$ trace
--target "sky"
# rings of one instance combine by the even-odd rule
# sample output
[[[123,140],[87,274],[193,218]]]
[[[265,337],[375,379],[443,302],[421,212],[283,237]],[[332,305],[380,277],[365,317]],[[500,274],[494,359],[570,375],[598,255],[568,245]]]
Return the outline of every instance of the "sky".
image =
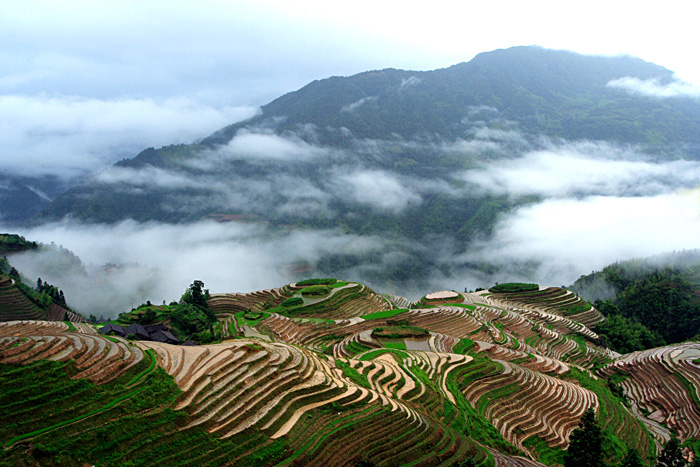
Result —
[[[228,124],[252,116],[261,105],[317,79],[389,67],[427,71],[469,60],[480,52],[520,45],[533,45],[598,54],[631,54],[674,70],[681,79],[700,87],[700,65],[692,48],[696,41],[694,15],[687,14],[687,2],[667,1],[662,8],[628,1],[584,2],[536,1],[461,2],[436,1],[410,9],[405,2],[357,1],[350,6],[342,2],[261,0],[251,1],[53,1],[30,0],[19,2],[3,2],[0,28],[0,173],[31,175],[53,173],[59,168],[64,179],[85,175],[151,146],[193,142]]]
[[[58,174],[67,181],[98,172],[117,160],[133,156],[146,147],[193,142],[226,125],[255,115],[261,105],[318,79],[384,68],[431,70],[470,60],[478,53],[520,45],[534,45],[589,54],[633,55],[673,70],[687,85],[659,90],[651,83],[619,82],[612,85],[648,93],[681,92],[693,98],[700,96],[700,61],[696,60],[697,26],[687,1],[667,1],[663,5],[626,1],[528,1],[460,2],[436,0],[413,8],[407,2],[359,1],[351,2],[258,0],[254,1],[55,1],[26,0],[19,2],[3,1],[0,29],[0,174],[37,175]],[[499,179],[499,188],[508,194],[541,194],[549,201],[517,212],[497,228],[495,237],[464,261],[482,256],[507,263],[515,250],[526,253],[525,260],[552,254],[552,244],[562,264],[540,276],[549,280],[568,268],[567,280],[618,258],[698,246],[693,233],[699,231],[699,192],[673,193],[666,180],[685,176],[684,187],[697,186],[697,167],[680,164],[659,166],[622,161],[600,162],[595,148],[556,147],[548,151],[528,153],[522,163],[505,172],[489,167],[463,177],[474,181]],[[224,233],[215,225],[167,228],[171,241],[145,266],[164,272],[175,268],[166,263],[184,249],[180,239],[196,237],[198,245],[175,276],[162,277],[169,288],[151,296],[135,291],[130,297],[170,298],[218,256],[207,242],[231,247],[225,261],[245,264],[253,256],[274,274],[256,274],[218,264],[215,286],[220,289],[248,290],[279,285],[285,276],[274,268],[274,257],[265,256],[273,244],[245,242],[256,235]],[[62,243],[79,253],[87,263],[139,260],[138,246],[150,239],[163,239],[161,226],[125,224],[112,236],[80,226],[53,225],[22,232],[35,240]],[[389,174],[358,172],[352,177],[337,173],[338,185],[350,195],[382,209],[402,209],[421,202],[421,193],[410,193]],[[596,241],[591,233],[579,230],[568,232],[532,229],[564,209],[595,220],[620,235]],[[312,235],[334,245],[381,245],[381,239],[360,239],[318,231]],[[562,182],[542,194],[536,176],[552,167],[553,157],[560,161],[557,175]],[[622,186],[637,197],[614,197],[615,208],[629,212],[629,218],[608,219],[602,206]],[[308,155],[312,149],[268,138],[276,154]],[[242,135],[230,144],[261,146],[255,135]],[[576,186],[578,169],[586,170],[594,185]],[[288,248],[303,249],[309,238],[286,238]],[[630,243],[629,234],[638,230],[654,233]],[[115,238],[132,240],[115,249]],[[93,248],[95,235],[105,240]],[[457,287],[454,277],[444,283]],[[644,186],[644,192],[634,192],[635,186]],[[602,148],[606,154],[620,149]]]
[[[254,1],[65,1],[30,0],[19,2],[4,2],[0,22],[0,172],[27,175],[53,173],[58,166],[66,180],[92,172],[150,146],[192,142],[230,123],[252,116],[261,105],[317,79],[389,67],[427,71],[470,60],[480,52],[520,45],[533,45],[598,54],[632,54],[674,70],[680,78],[696,85],[700,84],[700,65],[691,49],[696,42],[694,16],[685,13],[687,2],[666,2],[663,8],[627,1],[586,3],[543,1],[462,2],[437,1],[409,9],[404,2],[355,1],[351,6],[340,2],[260,0]]]

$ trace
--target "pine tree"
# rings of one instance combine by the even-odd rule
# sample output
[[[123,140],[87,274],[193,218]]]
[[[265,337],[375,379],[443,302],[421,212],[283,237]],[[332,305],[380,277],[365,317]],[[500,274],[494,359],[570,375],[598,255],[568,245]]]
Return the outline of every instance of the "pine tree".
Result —
[[[605,467],[604,456],[602,447],[603,439],[603,434],[601,429],[596,422],[594,409],[589,408],[583,415],[580,421],[578,428],[573,431],[570,437],[570,444],[564,458],[564,463],[565,467]]]
[[[463,460],[452,463],[452,467],[474,467],[476,466],[475,461],[471,458],[467,458]]]
[[[656,467],[686,467],[686,462],[683,457],[680,446],[680,442],[677,437],[673,436],[664,446],[663,450],[657,460]]]
[[[633,448],[629,448],[627,454],[622,460],[621,467],[646,467],[637,449]]]

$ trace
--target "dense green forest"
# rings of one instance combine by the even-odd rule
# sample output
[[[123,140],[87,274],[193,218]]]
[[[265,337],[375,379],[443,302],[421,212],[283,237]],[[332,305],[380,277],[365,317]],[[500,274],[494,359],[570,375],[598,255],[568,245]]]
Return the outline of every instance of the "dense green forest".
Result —
[[[595,306],[609,319],[595,329],[611,347],[621,352],[626,352],[651,348],[698,338],[700,333],[700,249],[648,258],[617,262],[589,275],[581,276],[570,288],[580,295],[594,302]]]

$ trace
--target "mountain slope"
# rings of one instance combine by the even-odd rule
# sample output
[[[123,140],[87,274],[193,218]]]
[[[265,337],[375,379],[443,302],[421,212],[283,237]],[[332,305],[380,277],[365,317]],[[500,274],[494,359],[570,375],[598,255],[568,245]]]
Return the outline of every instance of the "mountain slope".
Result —
[[[321,275],[343,275],[375,283],[425,287],[425,269],[443,277],[468,268],[488,277],[488,260],[467,259],[482,239],[489,239],[500,221],[517,209],[563,195],[546,190],[567,167],[567,157],[583,167],[592,159],[598,172],[580,176],[595,179],[558,190],[575,199],[585,196],[643,196],[651,189],[664,194],[695,186],[697,177],[690,176],[700,147],[700,103],[696,99],[641,96],[607,84],[616,79],[656,80],[658,87],[674,81],[671,71],[632,57],[592,57],[534,47],[519,47],[481,54],[469,62],[430,72],[383,70],[316,81],[263,107],[260,116],[232,125],[194,144],[150,148],[86,179],[53,201],[34,222],[58,221],[66,217],[86,223],[115,223],[129,219],[173,223],[211,221],[252,223],[265,235],[283,237],[300,231],[369,238],[377,246],[361,251],[335,251],[304,258]],[[534,158],[544,174],[529,174],[529,160]],[[627,165],[634,169],[621,182],[613,178]],[[532,177],[542,179],[538,187],[519,188]],[[619,165],[609,172],[613,180],[606,180],[607,164]],[[381,267],[373,263],[379,256]]]
[[[357,138],[385,139],[393,133],[409,139],[419,135],[453,138],[463,135],[465,128],[461,121],[484,105],[496,109],[505,119],[515,121],[525,132],[574,139],[611,140],[640,143],[683,142],[697,144],[700,140],[693,130],[700,122],[697,103],[678,100],[665,102],[632,96],[606,85],[611,81],[628,76],[643,80],[658,79],[662,82],[671,82],[672,71],[633,57],[597,57],[533,47],[515,47],[481,54],[469,62],[430,72],[415,72],[390,69],[368,72],[346,78],[336,77],[314,82],[297,91],[281,97],[262,107],[262,115],[226,128],[203,140],[204,144],[226,144],[240,129],[275,118],[284,119],[275,129],[280,132],[292,131],[305,124],[315,125],[322,134],[321,141],[328,144],[342,144],[344,139],[332,132],[345,127]]]
[[[628,77],[643,80],[656,79],[660,85],[674,80],[671,71],[633,57],[598,57],[532,47],[517,47],[478,55],[469,62],[430,72],[415,72],[390,69],[316,81],[263,106],[261,115],[225,128],[195,144],[146,149],[132,160],[124,160],[62,195],[44,210],[43,219],[56,219],[67,215],[96,222],[113,222],[128,218],[180,222],[203,218],[212,213],[253,213],[275,223],[300,224],[300,216],[320,226],[343,226],[357,233],[369,225],[380,225],[379,231],[398,231],[380,211],[380,222],[373,222],[351,196],[334,197],[328,182],[338,167],[387,172],[403,184],[440,178],[448,184],[420,194],[428,199],[459,191],[460,183],[450,178],[455,171],[473,168],[495,158],[511,157],[542,146],[542,136],[572,140],[586,139],[640,144],[660,158],[699,158],[700,136],[694,129],[700,127],[700,102],[679,98],[659,99],[636,95],[606,85],[613,80]],[[333,199],[317,207],[319,194],[302,196],[279,184],[279,178],[308,184]],[[458,195],[462,221],[468,221],[485,201],[483,197]],[[279,213],[273,207],[290,202],[314,203],[315,210],[298,214],[290,207]],[[332,218],[349,208],[360,216],[359,223]],[[401,227],[421,221],[419,212],[397,217]],[[271,193],[249,196],[261,180],[269,181]],[[413,206],[410,202],[401,204],[389,214],[402,214]],[[428,233],[445,233],[424,224],[418,227]],[[463,226],[464,222],[446,229],[452,235]],[[240,183],[249,186],[246,194],[237,188]]]

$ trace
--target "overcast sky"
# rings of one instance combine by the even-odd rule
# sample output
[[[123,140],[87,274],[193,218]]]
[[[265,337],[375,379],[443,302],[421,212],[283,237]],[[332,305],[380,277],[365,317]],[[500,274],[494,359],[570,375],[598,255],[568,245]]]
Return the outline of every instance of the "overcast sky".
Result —
[[[149,1],[28,1],[4,3],[0,23],[1,93],[6,94],[72,95],[103,99],[156,97],[165,98],[186,98],[216,106],[260,105],[311,80],[387,67],[428,70],[469,60],[479,52],[518,45],[538,45],[587,53],[611,54],[628,53],[670,68],[687,81],[700,83],[700,69],[691,47],[696,43],[694,16],[685,11],[688,2],[665,2],[663,8],[627,1],[593,1],[585,2],[533,1],[464,2],[460,7],[453,2],[434,1],[417,8],[406,8],[406,2],[356,1],[351,4],[325,1]]]
[[[534,1],[462,2],[434,1],[409,9],[406,2],[357,1],[351,2],[259,0],[253,1],[60,1],[24,0],[20,2],[3,2],[0,26],[0,172],[50,171],[60,162],[69,168],[66,175],[92,170],[146,147],[193,141],[231,122],[253,115],[257,107],[317,79],[388,67],[429,70],[467,61],[479,52],[519,45],[533,45],[598,54],[632,54],[674,70],[686,81],[700,84],[700,65],[692,48],[697,43],[695,17],[687,11],[688,2],[666,1],[663,6],[627,1],[594,1],[584,2]]]

